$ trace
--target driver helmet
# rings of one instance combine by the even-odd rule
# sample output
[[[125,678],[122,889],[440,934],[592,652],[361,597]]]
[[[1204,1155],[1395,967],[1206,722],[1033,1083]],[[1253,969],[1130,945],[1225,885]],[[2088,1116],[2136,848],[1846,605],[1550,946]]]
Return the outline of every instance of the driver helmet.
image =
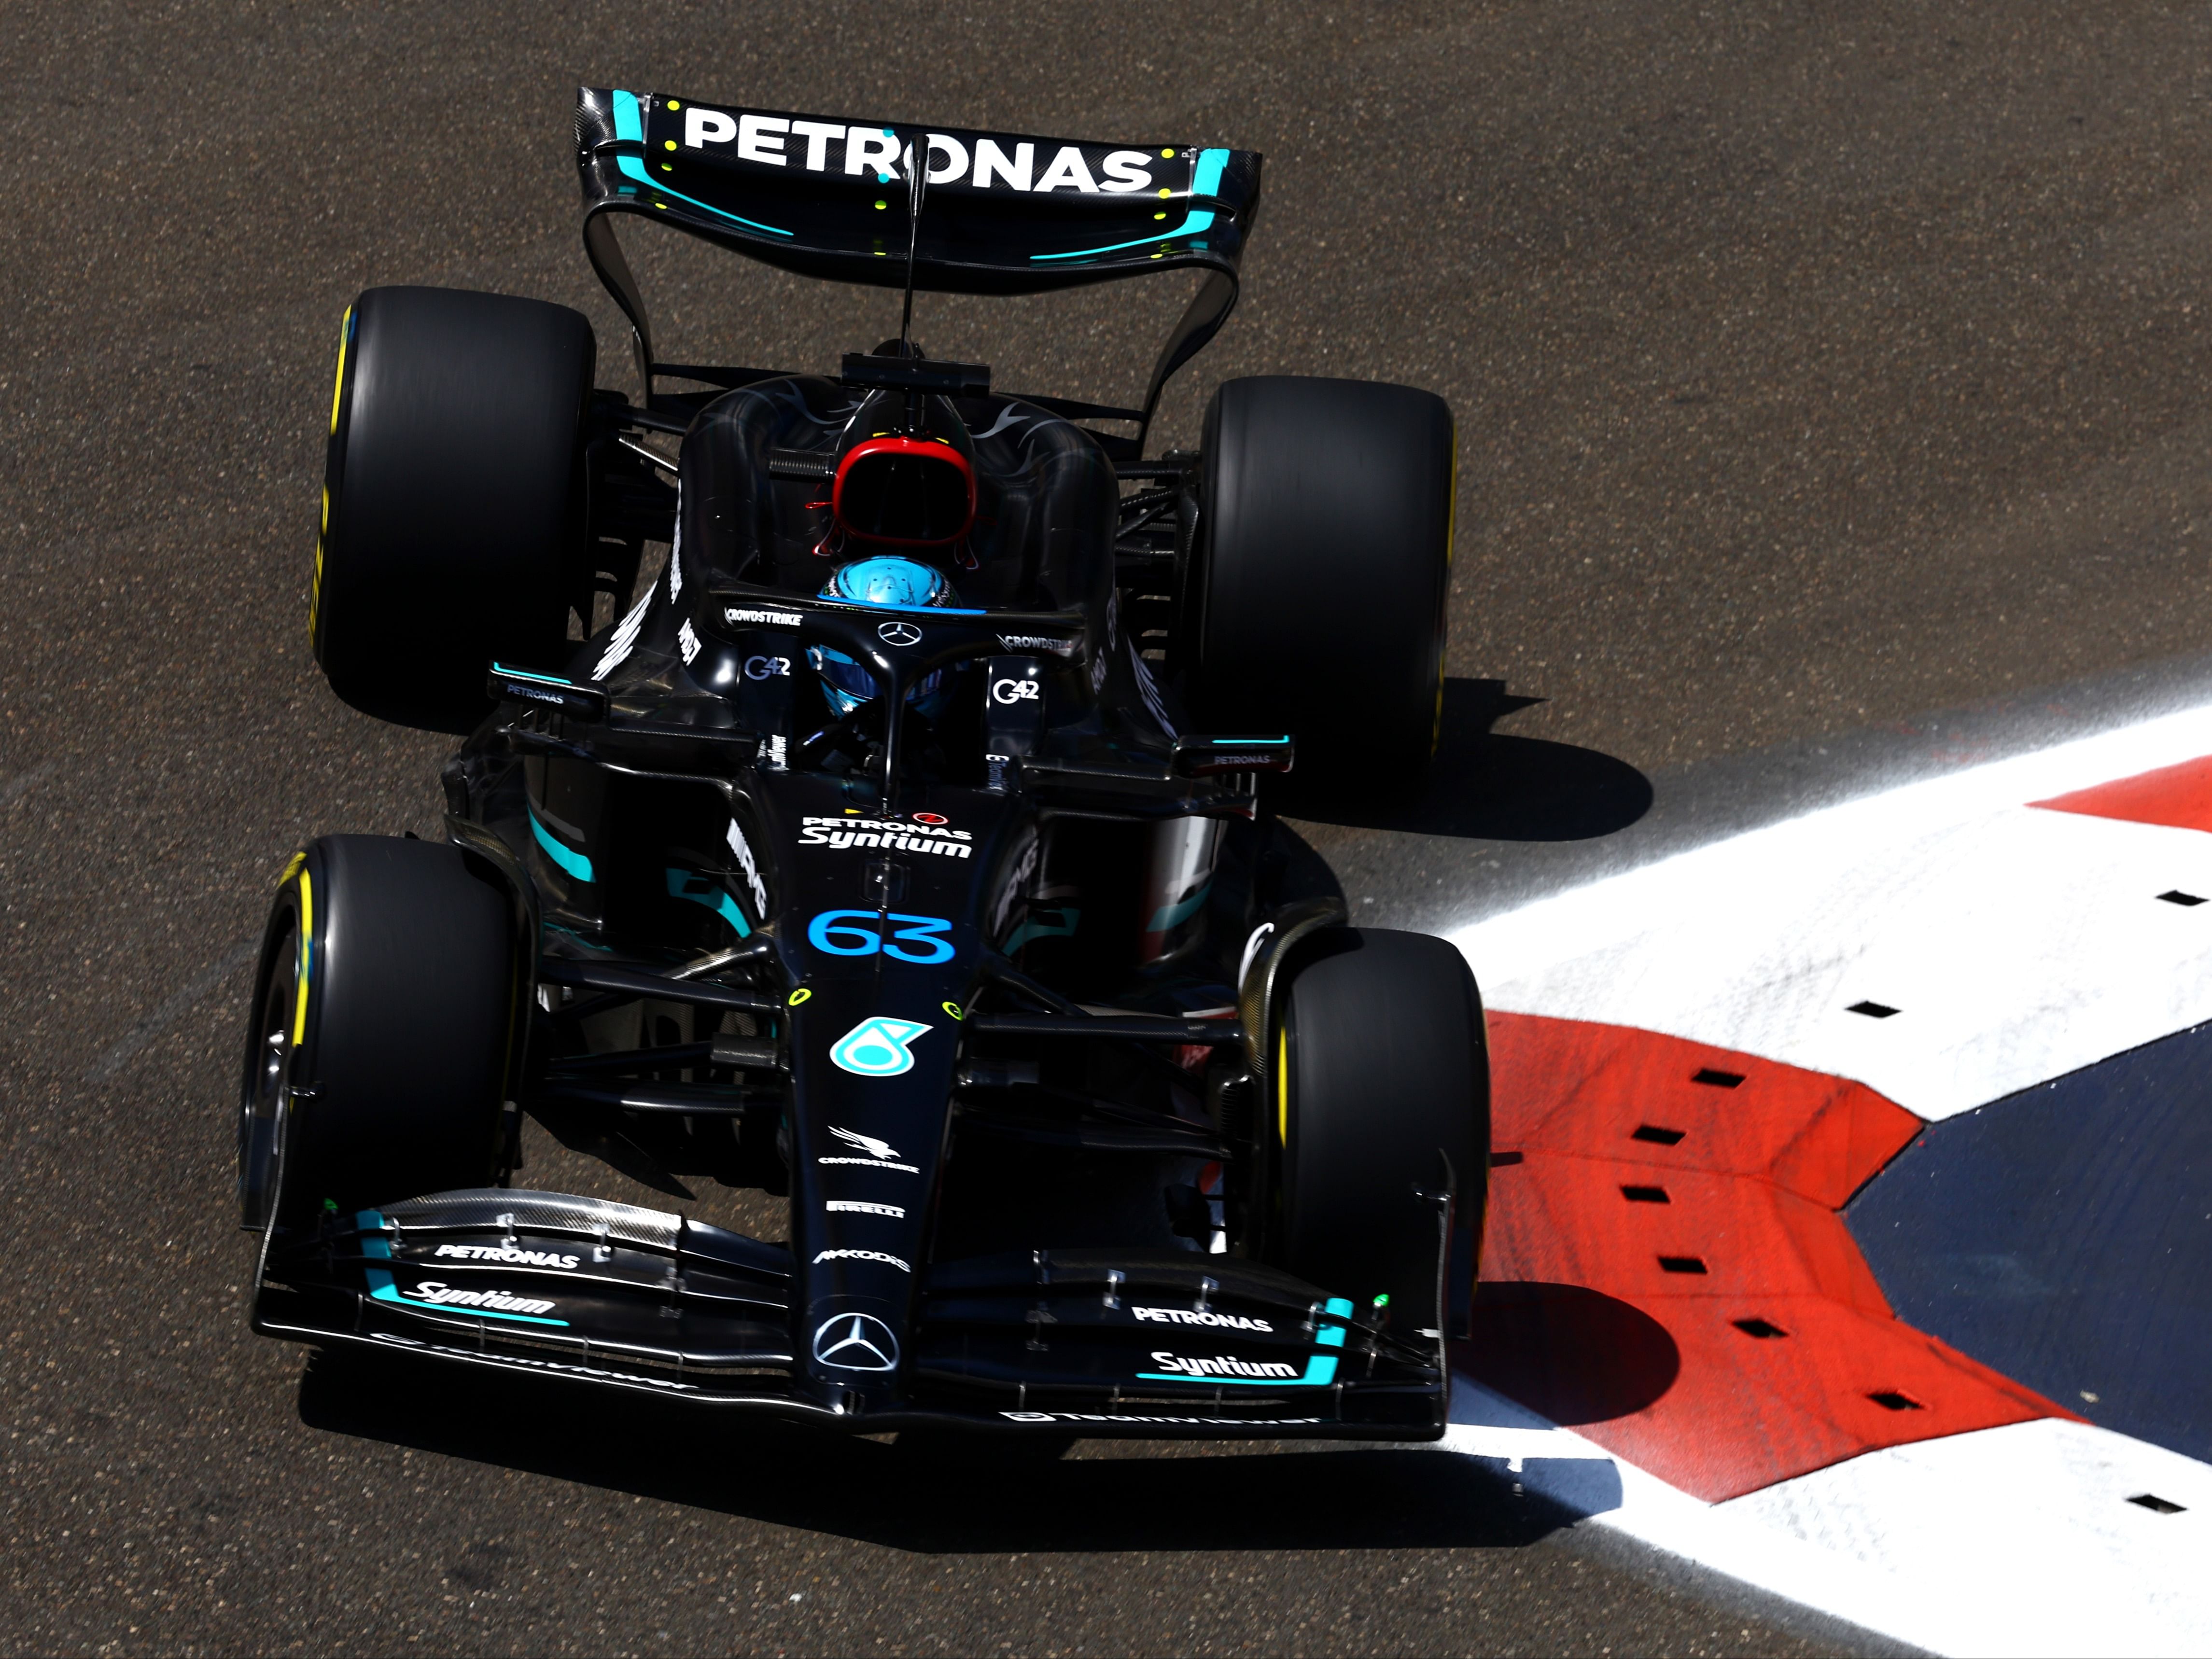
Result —
[[[957,604],[957,596],[950,580],[936,568],[918,561],[897,556],[877,556],[846,564],[834,573],[818,597],[860,605],[898,609],[933,608]],[[876,697],[876,684],[871,671],[849,656],[829,647],[809,647],[808,656],[833,711],[841,717]],[[923,678],[908,690],[907,702],[926,718],[935,719],[947,698],[946,670],[939,670]]]

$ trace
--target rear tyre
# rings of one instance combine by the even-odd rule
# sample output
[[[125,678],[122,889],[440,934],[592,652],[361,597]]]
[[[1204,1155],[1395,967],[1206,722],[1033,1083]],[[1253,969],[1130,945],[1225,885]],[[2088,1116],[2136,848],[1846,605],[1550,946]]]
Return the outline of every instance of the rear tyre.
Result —
[[[1453,1225],[1480,1244],[1486,1192],[1489,1144],[1489,1073],[1480,992],[1461,952],[1441,939],[1397,931],[1342,929],[1321,936],[1313,956],[1297,969],[1283,1001],[1271,1080],[1280,1164],[1279,1255],[1283,1267],[1310,1284],[1352,1298],[1364,1315],[1382,1304],[1390,1329],[1401,1335],[1449,1328],[1439,1304],[1439,1239],[1434,1201],[1417,1195],[1456,1189]]]
[[[256,985],[240,1099],[240,1204],[246,1224],[307,1229],[322,1212],[345,1213],[398,1198],[487,1184],[495,1177],[520,995],[515,909],[502,879],[459,848],[396,838],[337,836],[318,840],[287,875],[273,909]]]
[[[1435,747],[1440,708],[1454,485],[1454,429],[1449,408],[1435,394],[1397,385],[1297,377],[1254,377],[1227,381],[1213,395],[1204,425],[1196,545],[1187,579],[1184,629],[1191,641],[1189,702],[1200,731],[1241,735],[1288,731],[1296,738],[1300,789],[1342,787],[1357,775],[1370,791],[1377,782],[1417,787]]]
[[[398,724],[466,732],[491,708],[483,684],[490,660],[558,669],[567,654],[567,611],[584,562],[586,526],[583,447],[595,358],[594,335],[581,313],[534,300],[430,288],[380,288],[363,292],[343,321],[309,623],[314,651],[335,693],[357,709]]]

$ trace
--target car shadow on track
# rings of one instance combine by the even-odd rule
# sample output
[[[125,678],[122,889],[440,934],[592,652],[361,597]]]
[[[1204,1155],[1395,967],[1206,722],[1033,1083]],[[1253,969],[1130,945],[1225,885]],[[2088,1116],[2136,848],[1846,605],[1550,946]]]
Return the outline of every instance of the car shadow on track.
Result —
[[[1450,678],[1444,683],[1438,747],[1428,783],[1420,796],[1409,799],[1367,799],[1352,804],[1285,799],[1280,808],[1288,817],[1352,827],[1477,839],[1518,842],[1565,842],[1593,839],[1617,833],[1640,820],[1653,805],[1653,786],[1637,768],[1602,752],[1561,743],[1496,733],[1491,729],[1498,720],[1542,700],[1510,694],[1504,681]]]
[[[326,1352],[312,1357],[300,1388],[300,1417],[310,1427],[917,1553],[1520,1547],[1572,1524],[1588,1511],[1528,1492],[1499,1463],[1407,1449],[1092,1442],[1063,1462],[1022,1457],[1012,1442],[940,1443],[924,1455],[882,1442],[735,1420],[711,1407],[601,1395],[558,1380],[479,1374],[419,1360]]]
[[[1609,1421],[1644,1410],[1667,1395],[1681,1374],[1681,1352],[1665,1326],[1634,1305],[1581,1285],[1540,1281],[1484,1281],[1474,1301],[1472,1340],[1455,1349],[1455,1366],[1554,1424],[1571,1426]]]

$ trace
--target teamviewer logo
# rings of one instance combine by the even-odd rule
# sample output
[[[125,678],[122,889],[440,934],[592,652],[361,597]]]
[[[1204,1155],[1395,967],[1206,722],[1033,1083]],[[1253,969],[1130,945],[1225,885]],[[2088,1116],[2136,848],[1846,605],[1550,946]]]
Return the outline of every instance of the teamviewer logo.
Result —
[[[884,1322],[860,1313],[848,1313],[832,1316],[818,1327],[812,1341],[813,1357],[820,1364],[861,1371],[888,1372],[896,1369],[900,1350],[895,1335]]]

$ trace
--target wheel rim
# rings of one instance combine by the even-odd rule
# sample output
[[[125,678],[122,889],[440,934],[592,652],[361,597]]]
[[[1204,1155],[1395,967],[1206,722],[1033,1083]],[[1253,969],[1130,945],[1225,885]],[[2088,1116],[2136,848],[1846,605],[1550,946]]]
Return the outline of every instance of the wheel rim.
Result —
[[[289,1102],[298,952],[297,919],[290,919],[276,951],[254,1012],[242,1085],[239,1133],[240,1191],[242,1224],[257,1229],[267,1221],[279,1171],[283,1121]]]

